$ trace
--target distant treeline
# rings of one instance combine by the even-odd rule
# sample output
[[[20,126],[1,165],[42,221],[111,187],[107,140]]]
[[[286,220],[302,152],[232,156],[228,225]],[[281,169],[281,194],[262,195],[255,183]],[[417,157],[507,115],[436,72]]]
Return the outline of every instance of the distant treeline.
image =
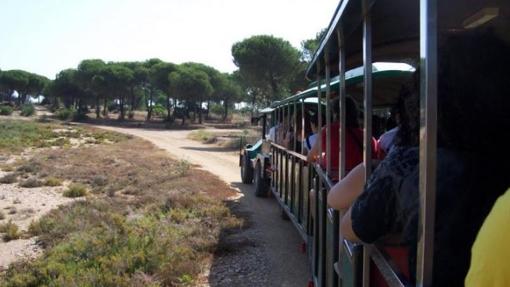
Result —
[[[236,43],[232,47],[233,60],[239,69],[230,74],[220,72],[214,68],[200,63],[191,63],[175,64],[156,59],[151,59],[141,62],[107,62],[97,59],[83,60],[77,68],[62,70],[53,81],[43,76],[20,70],[0,71],[0,100],[11,104],[24,105],[30,96],[35,97],[43,94],[45,103],[56,109],[62,106],[75,110],[78,115],[87,113],[91,109],[95,110],[96,117],[107,116],[110,110],[117,110],[121,120],[134,115],[134,110],[145,109],[147,113],[146,117],[148,121],[156,114],[171,122],[178,118],[185,120],[190,111],[202,121],[203,105],[207,103],[207,111],[211,103],[222,104],[223,119],[227,118],[229,109],[234,103],[243,101],[251,103],[252,109],[258,105],[266,105],[273,101],[305,88],[304,72],[321,36],[322,31],[315,38],[302,42],[301,52],[283,39],[265,35],[255,36]],[[18,96],[14,97],[16,91]]]

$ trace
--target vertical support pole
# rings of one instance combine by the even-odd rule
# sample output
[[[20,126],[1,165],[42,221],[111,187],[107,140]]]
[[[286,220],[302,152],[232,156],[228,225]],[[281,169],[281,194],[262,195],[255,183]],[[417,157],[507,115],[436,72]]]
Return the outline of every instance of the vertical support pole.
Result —
[[[263,122],[262,123],[262,139],[264,140],[266,139],[266,135],[267,119],[267,114],[264,114],[262,117]]]
[[[302,139],[301,146],[301,154],[304,154],[304,147],[306,143],[306,136],[307,136],[305,132],[305,102],[304,104],[305,98],[304,98],[302,99],[301,100],[301,139]]]
[[[345,101],[346,97],[345,76],[345,44],[343,40],[343,31],[341,26],[337,30],[338,49],[339,63],[338,61],[339,75],[339,92],[338,90],[339,98],[339,131],[339,157],[338,176],[339,180],[343,179],[345,175],[345,163],[346,153],[345,149],[346,135],[346,114]],[[338,244],[337,250],[335,250],[336,258],[336,262],[338,262],[339,270],[341,270],[340,263],[341,265],[341,259],[343,255],[343,237],[340,231],[340,220],[342,216],[340,212],[335,213],[335,228],[334,232],[339,236],[337,240]],[[342,284],[340,281],[340,287]]]
[[[322,160],[322,135],[321,137],[323,121],[322,120],[322,116],[321,85],[321,79],[320,70],[321,68],[320,61],[317,61],[316,68],[318,72],[317,73],[316,77],[317,89],[317,104],[318,130],[316,139],[316,143],[318,146],[318,154],[319,164]]]
[[[296,101],[293,101],[293,123],[294,127],[293,128],[293,132],[294,136],[293,137],[292,150],[296,152],[298,152],[297,149],[297,122],[297,106]]]
[[[433,264],[435,209],[436,183],[436,163],[437,141],[437,4],[438,0],[420,0],[420,57],[421,61],[420,82],[420,137],[419,182],[420,204],[419,231],[420,236],[418,244],[417,259],[417,286],[423,286],[427,287],[433,285]]]
[[[372,147],[371,143],[372,135],[372,49],[372,31],[370,11],[368,4],[368,0],[362,0],[363,18],[363,53],[364,75],[364,149],[365,183],[366,183],[371,174],[372,158]],[[370,256],[368,247],[364,247],[363,254],[363,287],[366,287],[370,286]]]
[[[332,157],[331,152],[331,106],[330,99],[331,95],[330,86],[330,76],[329,55],[329,51],[326,46],[324,58],[325,64],[325,76],[326,110],[326,174],[331,178],[331,169],[332,171],[331,160]]]

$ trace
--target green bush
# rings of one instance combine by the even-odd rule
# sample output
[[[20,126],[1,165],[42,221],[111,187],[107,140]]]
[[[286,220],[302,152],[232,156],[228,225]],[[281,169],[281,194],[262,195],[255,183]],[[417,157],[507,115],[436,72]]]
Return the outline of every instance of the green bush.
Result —
[[[159,104],[155,104],[153,108],[153,115],[159,117],[165,117],[167,112],[166,109],[166,108]]]
[[[12,107],[3,105],[4,106],[0,106],[0,115],[4,115],[7,116],[12,114],[13,112],[13,111]]]
[[[71,184],[67,190],[65,191],[63,195],[66,197],[74,198],[79,197],[85,196],[87,193],[87,187],[81,184]]]
[[[33,105],[31,104],[26,104],[22,106],[21,109],[20,115],[25,117],[29,117],[35,114],[35,109]]]
[[[4,233],[3,238],[4,241],[6,242],[20,238],[20,234],[18,226],[10,221],[8,222],[0,225],[0,232]]]
[[[50,186],[53,187],[62,185],[62,180],[59,179],[54,177],[49,177],[44,181],[44,185],[46,186]]]
[[[70,108],[65,108],[57,110],[55,114],[58,119],[63,120],[69,120],[73,118],[75,114],[75,110]]]

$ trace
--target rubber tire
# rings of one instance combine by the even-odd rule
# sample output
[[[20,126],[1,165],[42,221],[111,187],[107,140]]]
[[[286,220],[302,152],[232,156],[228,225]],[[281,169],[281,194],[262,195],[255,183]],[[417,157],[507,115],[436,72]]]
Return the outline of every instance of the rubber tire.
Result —
[[[258,197],[267,197],[269,192],[269,183],[268,179],[264,179],[261,175],[263,171],[261,170],[262,168],[260,161],[258,161],[256,165],[255,172],[255,196]]]
[[[253,181],[253,168],[251,164],[251,160],[245,154],[242,156],[241,175],[242,183],[245,184],[251,184]]]

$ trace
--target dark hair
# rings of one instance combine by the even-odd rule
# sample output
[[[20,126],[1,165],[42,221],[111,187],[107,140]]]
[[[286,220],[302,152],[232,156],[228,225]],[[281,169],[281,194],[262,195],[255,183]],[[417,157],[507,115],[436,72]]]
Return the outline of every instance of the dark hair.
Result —
[[[481,153],[494,153],[506,155],[507,144],[503,137],[510,130],[510,72],[508,66],[510,62],[509,47],[502,41],[494,36],[492,32],[482,30],[450,36],[446,41],[439,58],[438,85],[438,146],[445,147],[463,151]]]
[[[419,118],[420,114],[419,109],[419,91],[418,87],[419,79],[419,71],[416,71],[413,76],[411,81],[403,86],[401,89],[396,107],[396,111],[399,115],[398,131],[395,138],[395,144],[399,146],[417,146],[419,142]]]
[[[351,128],[358,128],[359,124],[358,120],[359,112],[356,102],[350,97],[346,97],[345,103],[346,105],[346,127]],[[339,112],[339,99],[337,98],[332,101],[333,111],[333,112],[338,118]]]

